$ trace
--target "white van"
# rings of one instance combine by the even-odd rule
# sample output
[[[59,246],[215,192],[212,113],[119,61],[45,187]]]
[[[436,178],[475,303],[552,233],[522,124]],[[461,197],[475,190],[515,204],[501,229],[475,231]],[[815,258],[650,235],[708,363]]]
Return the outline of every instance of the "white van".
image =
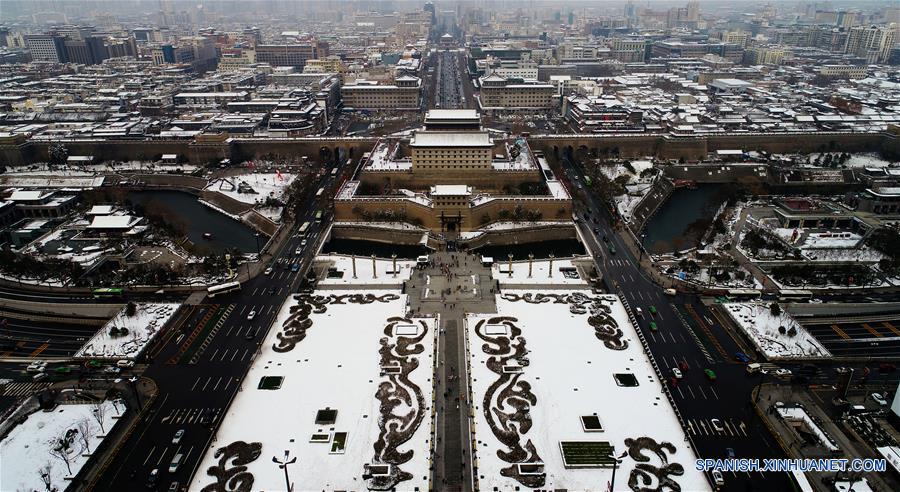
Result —
[[[746,372],[749,374],[753,374],[761,371],[761,364],[757,363],[751,363],[746,365]]]
[[[176,473],[182,462],[184,455],[179,453],[175,455],[168,469],[168,473]]]
[[[664,292],[666,295],[673,296],[677,295],[677,290],[673,288],[668,288],[664,290]]]
[[[639,317],[643,318],[643,312],[641,308],[639,307],[638,306],[635,310],[636,312],[636,316]]]

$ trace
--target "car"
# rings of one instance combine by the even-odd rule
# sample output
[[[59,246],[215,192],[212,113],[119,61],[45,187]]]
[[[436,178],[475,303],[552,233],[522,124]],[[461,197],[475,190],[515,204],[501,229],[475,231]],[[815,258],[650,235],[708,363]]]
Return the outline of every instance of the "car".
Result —
[[[608,243],[608,249],[611,254],[616,254],[616,250],[615,246],[612,243]]]
[[[896,371],[897,367],[895,364],[891,363],[883,363],[879,365],[879,371],[883,373],[891,373],[895,371]]]
[[[298,263],[293,263],[290,268],[291,270],[291,272],[298,272],[300,267]]]
[[[172,483],[171,481],[169,488],[168,487],[168,492],[178,492],[180,489],[180,483],[177,481],[173,481]]]
[[[673,288],[668,288],[664,290],[664,293],[669,296],[676,296],[677,294],[677,290]]]
[[[594,226],[593,231],[595,234],[599,234],[599,228],[595,227]]]
[[[172,444],[175,445],[179,444],[185,433],[185,429],[178,429],[174,435],[172,440]]]
[[[736,352],[735,354],[735,358],[739,361],[743,363],[747,363],[750,362],[750,358],[745,354],[742,352]]]
[[[711,369],[706,368],[708,369],[704,369],[704,373],[707,378],[711,381],[716,381],[717,377],[715,372]]]
[[[175,455],[170,463],[168,470],[169,473],[176,473],[178,470],[183,460],[184,455],[180,453]]]
[[[104,368],[103,372],[111,374],[118,374],[121,372],[121,368],[113,366],[109,366],[109,367]]]
[[[297,249],[296,247],[294,254],[297,255],[302,255],[302,247],[298,247]]]
[[[271,275],[273,271],[273,268],[271,267],[269,267],[265,269],[264,272],[265,275]],[[176,482],[175,482],[176,484],[178,483]]]
[[[251,310],[248,314],[247,316],[247,320],[253,320],[256,315],[257,314],[255,310]]]
[[[47,373],[45,372],[41,372],[36,374],[32,377],[32,381],[34,382],[38,382],[48,378],[49,377]]]
[[[880,393],[872,393],[870,396],[871,399],[879,405],[882,406],[886,406],[889,404],[888,403],[885,397]]]
[[[72,369],[68,366],[59,366],[54,369],[54,373],[55,372],[59,374],[66,374],[71,373]]]
[[[207,409],[204,409],[201,414],[199,421],[200,424],[204,426],[209,426],[212,422],[212,418],[211,411]]]
[[[683,377],[683,375],[679,368],[675,367],[673,368],[672,369],[672,373],[674,377],[678,379],[682,379]]]
[[[648,325],[649,329],[654,332],[658,331],[658,329],[657,325],[654,321],[650,321]]]
[[[147,488],[154,488],[159,478],[159,468],[155,468],[150,471],[146,483]]]
[[[734,459],[735,457],[735,453],[733,448],[729,447],[725,449],[727,450],[726,451],[727,457],[730,459]]]
[[[724,477],[721,471],[716,469],[715,468],[712,472],[713,481],[716,486],[719,487],[724,486],[725,482]]]
[[[713,429],[719,432],[725,431],[724,430],[724,428],[720,420],[720,419],[715,418],[710,420],[711,425]]]
[[[648,309],[649,312],[654,315],[657,313],[657,310],[654,305],[650,305]]]
[[[116,366],[120,368],[130,368],[134,367],[135,363],[134,361],[125,359],[117,361]]]
[[[684,372],[689,370],[689,366],[686,360],[683,360],[678,363],[680,370]]]
[[[48,362],[40,361],[35,361],[31,363],[26,367],[26,372],[43,372],[46,368]]]
[[[635,308],[636,316],[641,317],[643,317],[643,312],[641,308],[639,307]]]
[[[774,375],[777,377],[784,377],[784,378],[788,377],[792,375],[792,371],[788,369],[783,368],[779,368],[774,371]]]
[[[268,291],[269,293],[269,295],[274,295],[276,291],[275,287],[273,286],[274,287],[270,287]]]
[[[301,248],[306,246],[307,244],[307,239],[303,239],[300,244]]]
[[[609,241],[609,240],[608,236],[604,234],[602,238],[603,241],[608,243]]]
[[[249,331],[244,335],[245,340],[253,340],[255,337],[255,331]]]

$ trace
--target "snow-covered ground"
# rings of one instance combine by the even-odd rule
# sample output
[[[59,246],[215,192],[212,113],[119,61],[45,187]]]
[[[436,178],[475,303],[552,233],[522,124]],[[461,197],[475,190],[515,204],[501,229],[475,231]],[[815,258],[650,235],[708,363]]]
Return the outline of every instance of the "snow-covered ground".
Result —
[[[127,316],[125,307],[101,328],[76,353],[74,357],[125,358],[134,358],[140,355],[146,347],[158,334],[178,309],[179,303],[137,303],[135,316]],[[120,328],[127,328],[128,332],[124,335],[114,336],[109,333],[113,327]]]
[[[722,305],[737,324],[763,353],[767,359],[781,359],[830,356],[829,351],[788,313],[783,308],[778,316],[773,315],[769,305],[761,301],[742,303],[726,303]],[[787,332],[792,328],[796,329],[796,334],[792,337]],[[786,333],[782,335],[779,330],[782,325],[785,329]]]
[[[357,256],[355,261],[356,267],[356,278],[353,277],[353,260],[351,256],[334,254],[316,256],[316,262],[326,262],[331,263],[330,267],[335,269],[343,275],[323,278],[318,284],[323,286],[346,285],[398,285],[409,279],[417,262],[410,260],[396,259],[397,274],[394,276],[394,262],[390,259],[376,258],[374,271],[371,257]]]
[[[618,211],[621,216],[630,219],[634,210],[652,188],[652,183],[640,183],[642,184],[628,185],[625,187],[628,193],[621,195],[615,196],[614,201]]]
[[[379,440],[381,401],[375,396],[379,389],[399,391],[393,396],[401,400],[404,389],[416,393],[400,378],[381,374],[382,340],[393,345],[405,333],[423,334],[421,349],[407,356],[407,361],[419,364],[408,373],[409,382],[419,387],[424,408],[421,421],[409,440],[399,445],[398,452],[412,452],[412,458],[398,467],[412,477],[397,484],[397,490],[429,490],[433,356],[436,319],[425,318],[399,322],[389,336],[385,333],[391,317],[403,316],[406,298],[396,290],[356,291],[329,291],[339,296],[372,293],[376,296],[389,296],[367,304],[354,303],[345,298],[338,304],[324,291],[315,292],[331,301],[309,314],[310,325],[302,338],[289,348],[282,346],[276,351],[279,335],[291,337],[282,327],[295,310],[295,322],[304,316],[295,309],[299,301],[292,297],[285,302],[226,415],[212,444],[203,458],[189,490],[198,490],[216,481],[206,470],[221,463],[214,451],[237,441],[260,444],[258,457],[247,464],[247,472],[253,476],[252,490],[284,490],[284,472],[271,462],[274,455],[282,459],[286,449],[299,465],[290,468],[291,479],[301,490],[367,490],[366,481],[362,477],[365,465],[376,461],[374,444]],[[316,425],[316,411],[327,408],[338,410],[335,424]],[[263,376],[282,376],[281,389],[257,389]],[[331,453],[336,433],[347,433],[344,453]],[[404,414],[412,408],[402,402],[393,411],[395,415]],[[314,434],[321,434],[324,442],[310,442]]]
[[[476,332],[477,323],[484,321],[483,333],[513,332],[499,320],[489,321],[494,316],[514,317],[513,324],[521,330],[527,363],[521,370],[517,387],[504,401],[505,384],[491,398],[494,409],[499,399],[506,405],[490,414],[513,412],[516,401],[526,401],[528,391],[537,399],[527,407],[532,426],[518,438],[520,443],[531,442],[547,475],[540,488],[547,491],[556,489],[605,491],[612,476],[612,468],[565,468],[560,445],[561,441],[609,442],[616,457],[629,449],[626,441],[645,437],[674,445],[674,453],[663,452],[668,463],[677,463],[684,467],[684,476],[668,475],[686,491],[710,490],[705,477],[694,469],[695,453],[687,446],[687,439],[630,322],[622,303],[614,296],[590,296],[610,312],[596,317],[614,321],[622,331],[621,340],[628,344],[624,350],[611,350],[595,334],[595,328],[587,322],[592,313],[573,313],[574,303],[513,301],[498,295],[496,315],[470,315],[465,322],[470,356],[478,484],[481,491],[529,489],[513,478],[502,476],[501,470],[511,465],[499,458],[498,451],[510,451],[494,434],[488,423],[483,404],[487,391],[501,377],[486,366],[490,357],[482,349],[489,345]],[[631,474],[640,474],[632,457],[626,456],[617,471],[615,490],[629,490],[628,484]],[[597,416],[604,430],[589,433],[582,425],[581,416]],[[615,373],[632,374],[636,379],[638,386],[620,386],[614,378]],[[656,453],[645,449],[651,467],[661,466],[661,460]],[[504,295],[536,294],[541,291],[505,291]],[[506,425],[522,430],[522,423],[514,419]],[[646,483],[659,483],[654,476]],[[501,347],[499,358],[506,359]],[[588,303],[575,303],[587,309]],[[554,290],[553,294],[572,294]],[[513,347],[522,340],[513,340]]]
[[[563,285],[571,287],[583,286],[587,288],[589,279],[581,278],[573,263],[571,258],[555,258],[552,263],[553,267],[552,278],[550,274],[550,259],[534,259],[531,270],[531,277],[528,276],[529,270],[529,261],[512,261],[512,276],[509,275],[509,262],[499,258],[494,258],[495,262],[492,267],[492,277],[502,284],[546,284]]]
[[[67,478],[76,475],[89,458],[89,453],[93,452],[114,425],[116,420],[125,410],[124,404],[120,402],[105,401],[98,405],[90,404],[70,404],[60,405],[50,412],[38,411],[29,415],[25,421],[14,427],[0,443],[0,491],[38,491],[47,490],[39,470],[49,465],[50,484],[62,491],[71,483]],[[86,422],[89,429],[88,438],[89,450],[84,450],[82,440],[76,435],[68,450],[70,473],[64,460],[60,457],[51,456],[51,451],[60,438],[64,438],[68,429],[77,429],[82,421]],[[101,406],[104,433],[95,417],[94,409]]]
[[[280,175],[273,173],[251,173],[224,178],[216,179],[207,186],[206,190],[219,192],[241,202],[250,204],[263,203],[268,197],[281,200],[287,188],[296,177],[292,174],[284,173]],[[241,193],[237,191],[241,183],[249,185],[256,193]]]

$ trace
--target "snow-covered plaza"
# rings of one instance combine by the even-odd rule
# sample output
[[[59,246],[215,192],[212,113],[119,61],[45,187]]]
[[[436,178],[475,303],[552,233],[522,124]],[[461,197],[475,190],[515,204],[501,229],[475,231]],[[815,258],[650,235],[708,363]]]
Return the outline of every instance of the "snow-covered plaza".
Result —
[[[777,314],[773,314],[769,305],[760,301],[742,303],[724,303],[723,307],[735,323],[767,358],[771,360],[789,359],[793,358],[828,357],[831,353],[786,311],[780,310]]]
[[[298,466],[289,467],[291,481],[301,490],[429,490],[436,320],[432,318],[405,318],[406,297],[397,290],[356,291],[343,289],[291,296],[282,307],[251,368],[194,477],[190,490],[199,490],[227,475],[239,455],[252,479],[251,490],[284,490],[285,474],[271,458],[297,457]]]
[[[133,316],[127,315],[127,307],[123,309],[95,333],[76,353],[74,357],[107,358],[135,358],[139,356],[169,321],[178,309],[179,303],[138,303]]]
[[[621,303],[617,297],[591,295],[578,291],[506,291],[497,298],[497,315],[473,314],[466,319],[474,419],[475,475],[480,490],[512,490],[530,488],[606,491],[613,474],[612,458],[627,453],[617,470],[615,490],[630,490],[629,483],[644,484],[677,483],[681,490],[709,490],[709,486],[703,474],[694,469],[695,456]]]

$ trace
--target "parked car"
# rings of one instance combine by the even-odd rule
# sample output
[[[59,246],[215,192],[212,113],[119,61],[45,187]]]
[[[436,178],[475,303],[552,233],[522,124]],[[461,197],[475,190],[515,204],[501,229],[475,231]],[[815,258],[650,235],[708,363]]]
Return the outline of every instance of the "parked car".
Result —
[[[47,362],[43,361],[35,361],[31,363],[26,367],[26,371],[31,373],[36,372],[43,372],[47,366]]]
[[[650,321],[648,325],[649,329],[654,332],[658,331],[658,328],[656,323],[654,322],[656,321]]]
[[[729,447],[725,449],[727,450],[726,451],[727,457],[730,459],[734,459],[735,457],[735,453],[733,448]]]
[[[639,307],[638,306],[635,310],[636,315],[639,317],[643,317],[643,312],[641,308]]]
[[[47,373],[45,372],[41,372],[36,374],[32,377],[32,381],[34,382],[38,382],[48,378],[49,377]]]
[[[179,444],[185,433],[185,429],[178,429],[174,435],[172,440],[172,444],[175,445]]]
[[[777,377],[788,377],[792,375],[792,371],[788,369],[783,368],[779,368],[774,371],[774,375]]]
[[[168,470],[169,474],[177,472],[183,460],[184,455],[180,453],[174,456],[169,466]]]
[[[178,492],[180,489],[180,483],[177,481],[172,481],[168,489],[168,492]]]
[[[251,310],[248,314],[247,316],[247,320],[253,320],[256,314],[256,312],[255,310]]]
[[[124,359],[122,360],[118,360],[116,364],[118,368],[130,368],[134,367],[135,363],[131,360]]]
[[[679,362],[679,366],[680,370],[684,372],[688,370],[689,368],[689,366],[686,360],[683,360]]]
[[[723,474],[718,470],[713,470],[712,473],[713,481],[717,488],[720,487],[724,486],[725,482]]]
[[[121,372],[121,368],[113,366],[109,366],[105,368],[104,368],[103,372],[111,374],[118,374]]]
[[[677,290],[673,288],[668,288],[664,290],[664,292],[666,295],[673,296],[677,295]]]
[[[710,420],[710,422],[714,430],[720,432],[724,431],[724,428],[720,420],[720,419],[715,418]]]
[[[704,373],[707,378],[711,381],[715,381],[717,378],[716,373],[711,369],[706,368],[708,369],[704,369]]]
[[[735,354],[735,358],[739,361],[743,363],[747,363],[751,361],[750,360],[749,356],[748,356],[742,352],[736,352]]]
[[[648,309],[649,312],[653,315],[657,314],[657,310],[654,305],[650,305]]]
[[[269,267],[265,269],[264,272],[265,275],[271,275],[273,271],[273,268],[271,267]],[[176,483],[177,485],[177,482]]]
[[[683,377],[683,375],[680,369],[676,367],[674,368],[672,368],[672,372],[675,378],[680,379],[684,378]]]

